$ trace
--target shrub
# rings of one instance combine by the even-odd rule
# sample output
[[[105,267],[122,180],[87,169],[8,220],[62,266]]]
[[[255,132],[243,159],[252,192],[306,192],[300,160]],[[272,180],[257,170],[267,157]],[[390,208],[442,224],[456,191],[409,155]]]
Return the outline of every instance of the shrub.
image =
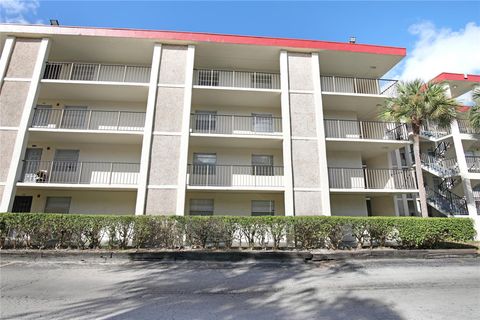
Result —
[[[57,214],[6,214],[0,214],[0,248],[36,248],[41,249],[53,247],[58,248],[100,248],[105,244],[110,248],[124,249],[129,247],[142,248],[161,248],[170,249],[187,247],[216,248],[231,248],[236,244],[245,244],[252,249],[256,247],[278,249],[282,247],[292,247],[300,249],[317,249],[321,248],[338,249],[348,240],[353,240],[358,248],[368,241],[371,246],[397,246],[407,248],[436,248],[447,242],[464,242],[474,239],[475,231],[472,220],[467,218],[425,218],[403,217],[332,217],[320,216],[298,217],[230,217],[216,216],[212,217],[144,216],[116,216]]]

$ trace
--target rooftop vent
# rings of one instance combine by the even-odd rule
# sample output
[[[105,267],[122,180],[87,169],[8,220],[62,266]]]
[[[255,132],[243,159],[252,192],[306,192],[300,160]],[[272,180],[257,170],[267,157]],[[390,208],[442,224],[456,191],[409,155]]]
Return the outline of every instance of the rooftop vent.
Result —
[[[354,36],[350,36],[349,41],[350,44],[355,44],[356,42],[356,37]]]
[[[50,25],[53,26],[59,26],[59,21],[56,19],[50,19],[49,22],[50,20]]]

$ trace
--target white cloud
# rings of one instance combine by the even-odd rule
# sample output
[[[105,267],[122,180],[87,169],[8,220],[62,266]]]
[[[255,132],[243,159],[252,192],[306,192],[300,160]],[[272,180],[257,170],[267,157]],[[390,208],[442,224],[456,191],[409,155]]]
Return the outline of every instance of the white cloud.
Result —
[[[402,80],[409,80],[417,78],[428,80],[443,72],[478,74],[480,73],[480,27],[474,22],[467,23],[464,28],[457,31],[445,28],[437,28],[432,22],[424,22],[422,23],[413,25],[409,28],[409,32],[418,38],[411,52],[407,52],[407,56],[404,62],[396,70],[392,70],[392,73]]]
[[[0,23],[25,23],[23,24],[32,23],[25,15],[31,14],[35,14],[39,6],[39,0],[0,0]]]

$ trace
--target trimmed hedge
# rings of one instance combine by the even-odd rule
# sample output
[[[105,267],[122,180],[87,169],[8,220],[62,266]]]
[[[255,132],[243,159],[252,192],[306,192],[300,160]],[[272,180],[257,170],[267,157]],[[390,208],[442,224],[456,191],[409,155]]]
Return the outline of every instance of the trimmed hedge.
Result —
[[[115,249],[138,248],[160,248],[164,249],[193,248],[220,248],[229,249],[233,247],[272,248],[317,249],[321,248],[336,249],[369,246],[412,248],[434,248],[446,242],[462,242],[473,240],[475,233],[472,219],[463,218],[368,217],[332,217],[320,216],[298,217],[229,217],[215,216],[211,217],[171,216],[120,216],[18,213],[0,214],[0,248],[70,248],[85,249],[106,248]]]

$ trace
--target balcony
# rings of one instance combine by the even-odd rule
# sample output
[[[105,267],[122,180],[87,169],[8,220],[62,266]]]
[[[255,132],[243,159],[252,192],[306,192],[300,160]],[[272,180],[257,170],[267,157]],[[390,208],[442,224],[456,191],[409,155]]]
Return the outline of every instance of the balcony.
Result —
[[[55,80],[80,81],[111,82],[134,83],[148,83],[150,78],[150,67],[146,66],[121,65],[115,64],[81,63],[73,62],[47,62],[44,74],[42,79]]]
[[[329,168],[329,179],[330,189],[347,190],[357,191],[372,190],[385,191],[408,190],[414,193],[417,188],[416,178],[414,169],[379,169],[357,168]]]
[[[197,86],[206,87],[224,87],[231,88],[254,89],[280,89],[280,74],[276,73],[254,72],[236,71],[218,70],[196,69],[194,71],[193,85]]]
[[[473,195],[476,207],[477,213],[479,216],[480,214],[480,191],[474,190],[473,193]]]
[[[408,131],[406,125],[398,123],[392,122],[364,121],[346,120],[325,119],[325,132],[326,138],[339,139],[381,140],[402,141],[408,141]]]
[[[451,134],[451,130],[450,127],[442,127],[435,123],[430,122],[426,122],[428,123],[423,124],[420,130],[420,135],[425,138],[430,139],[438,139],[442,138]]]
[[[27,184],[45,185],[52,184],[95,185],[107,185],[112,186],[117,185],[124,186],[137,184],[140,165],[139,163],[101,162],[83,162],[61,161],[36,161],[24,160],[22,174],[19,182]]]
[[[267,166],[251,165],[247,166],[237,165],[195,165],[189,164],[187,171],[187,183],[188,187],[209,187],[213,188],[254,189],[258,188],[271,189],[273,190],[282,188],[284,186],[283,177],[283,166]]]
[[[73,109],[62,109],[40,108],[35,108],[31,128],[53,130],[81,130],[104,131],[126,131],[143,132],[145,120],[145,112],[123,111],[101,110]]]
[[[468,169],[468,172],[473,173],[480,173],[480,156],[465,156],[466,160]]]
[[[469,120],[462,119],[458,119],[457,121],[459,128],[460,133],[465,134],[480,134],[480,129],[477,129],[472,127]]]
[[[282,119],[279,117],[275,117],[268,115],[245,116],[241,115],[219,115],[212,113],[205,114],[199,113],[191,115],[190,123],[191,133],[198,134],[223,135],[249,136],[276,135],[282,135]]]
[[[341,93],[352,94],[375,95],[379,95],[388,97],[392,97],[396,95],[396,88],[397,80],[383,79],[356,78],[352,77],[333,76],[321,76],[321,82],[322,92],[327,93]]]

